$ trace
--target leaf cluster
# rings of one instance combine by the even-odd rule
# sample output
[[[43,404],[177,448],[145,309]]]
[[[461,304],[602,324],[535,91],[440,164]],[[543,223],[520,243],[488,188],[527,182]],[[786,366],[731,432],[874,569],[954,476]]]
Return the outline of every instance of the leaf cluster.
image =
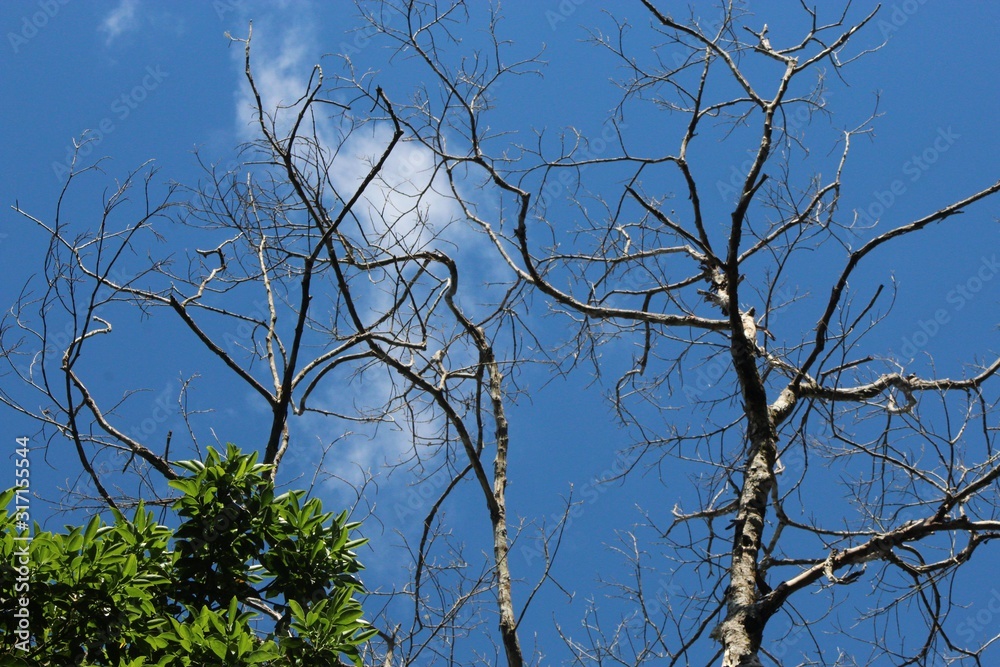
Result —
[[[323,512],[321,501],[294,490],[276,496],[267,465],[257,463],[257,453],[245,454],[230,443],[224,456],[211,447],[206,460],[178,463],[188,474],[169,483],[182,494],[172,506],[180,521],[176,530],[158,523],[141,502],[130,520],[116,509],[112,525],[95,516],[84,526],[67,526],[62,534],[41,530],[36,523],[33,536],[17,530],[16,514],[3,510],[0,519],[0,652],[12,664],[118,667],[186,665],[241,665],[290,666],[360,664],[360,648],[375,632],[364,619],[357,595],[364,591],[357,574],[362,568],[354,550],[366,541],[350,536],[359,524],[348,522],[346,513]],[[5,509],[15,496],[13,489],[0,495],[0,503]]]

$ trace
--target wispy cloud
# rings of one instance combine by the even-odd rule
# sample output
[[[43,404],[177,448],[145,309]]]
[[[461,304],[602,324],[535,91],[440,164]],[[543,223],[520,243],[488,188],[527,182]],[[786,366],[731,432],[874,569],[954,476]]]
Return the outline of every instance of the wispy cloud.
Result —
[[[137,15],[139,0],[121,0],[118,4],[104,19],[101,23],[99,29],[107,35],[106,43],[109,44],[122,34],[128,31],[138,28],[139,22]]]
[[[449,194],[446,179],[434,166],[434,159],[429,149],[417,143],[405,141],[398,144],[376,179],[369,185],[357,210],[364,237],[385,252],[406,252],[434,247],[452,251],[468,234],[466,227],[451,224],[461,217],[461,210]],[[352,195],[365,179],[371,167],[391,141],[392,130],[387,123],[356,132],[340,147],[339,154],[343,156],[330,175],[331,181],[342,195]]]
[[[462,210],[452,197],[445,176],[436,168],[432,151],[417,142],[404,141],[397,145],[378,177],[368,185],[352,216],[344,225],[343,233],[359,243],[370,243],[388,254],[433,249],[443,250],[457,261],[465,279],[460,292],[467,314],[475,313],[477,303],[492,303],[480,284],[487,280],[502,280],[502,267],[492,260],[488,240],[465,225]],[[405,423],[406,414],[397,414],[398,423],[387,417],[377,428],[352,424],[353,437],[344,438],[330,420],[313,414],[296,421],[300,442],[336,443],[323,468],[334,477],[324,488],[330,493],[349,485],[359,486],[370,473],[379,479],[380,493],[405,493],[408,475],[393,475],[390,484],[385,469],[435,456],[435,448],[415,444],[439,441],[444,424],[439,414],[428,411],[418,425]],[[282,7],[270,6],[254,19],[251,61],[264,112],[272,115],[280,105],[291,105],[302,98],[313,67],[324,51],[312,17],[313,7],[294,1]],[[338,156],[327,177],[343,201],[353,195],[391,139],[392,129],[388,124],[357,124],[349,113],[342,118],[316,117],[315,136],[327,154]],[[349,383],[332,380],[312,397],[312,406],[340,414],[376,411],[398,393],[397,379],[384,370],[366,372]],[[234,74],[242,79],[235,93],[237,133],[244,142],[258,138],[259,129],[253,121],[255,100],[243,77],[242,49],[234,55]],[[375,280],[367,286],[359,280],[354,295],[361,307],[363,319],[376,319],[392,308],[396,295]],[[291,453],[286,462],[307,469],[316,462],[315,450],[305,446],[303,452]],[[293,118],[296,110],[284,109],[274,119],[279,135]]]
[[[253,23],[253,33],[251,57],[255,82],[262,97],[262,104],[265,112],[272,113],[281,105],[289,105],[300,99],[305,91],[313,67],[318,61],[318,54],[322,52],[316,37],[311,8],[295,2],[293,7],[268,7],[265,16],[255,16]],[[243,77],[243,49],[232,49],[240,84],[236,94],[238,135],[241,140],[257,139],[259,131],[255,122],[255,100],[248,84]],[[286,110],[277,119],[280,130],[282,118],[291,118],[293,113]]]

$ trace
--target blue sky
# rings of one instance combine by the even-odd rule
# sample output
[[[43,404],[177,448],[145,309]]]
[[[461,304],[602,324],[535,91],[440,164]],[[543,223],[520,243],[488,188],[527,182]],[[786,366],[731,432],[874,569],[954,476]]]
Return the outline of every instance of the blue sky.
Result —
[[[110,157],[67,201],[76,225],[91,225],[105,189],[132,169],[155,159],[157,189],[170,181],[194,185],[201,176],[193,153],[226,165],[241,142],[251,139],[240,46],[224,35],[243,36],[252,17],[258,78],[271,103],[296,97],[315,62],[337,71],[336,53],[348,53],[360,69],[370,69],[392,99],[405,99],[425,75],[413,63],[397,58],[359,27],[353,2],[229,0],[163,3],[144,0],[0,2],[0,133],[0,256],[6,274],[0,290],[0,307],[9,308],[30,276],[39,274],[47,239],[8,207],[15,203],[42,219],[52,214],[76,139],[90,129],[88,160]],[[871,138],[857,138],[845,175],[844,206],[881,219],[879,229],[914,219],[997,181],[1000,50],[995,47],[1000,3],[910,0],[885,6],[880,18],[855,39],[853,53],[886,44],[844,70],[845,82],[828,72],[831,117],[802,128],[814,146],[811,160],[829,170],[835,133],[879,112]],[[581,509],[568,528],[559,582],[578,594],[572,605],[554,588],[545,588],[529,619],[544,650],[558,656],[552,623],[577,623],[596,576],[619,568],[614,529],[640,523],[646,510],[663,522],[675,504],[690,500],[683,472],[666,463],[641,469],[634,485],[595,485],[595,480],[619,468],[633,434],[617,426],[607,402],[585,374],[549,381],[545,369],[531,368],[521,379],[527,391],[512,410],[511,508],[528,523],[552,522],[573,484]],[[856,280],[894,281],[899,291],[890,318],[868,343],[915,369],[927,369],[927,350],[943,373],[959,374],[972,353],[982,358],[999,349],[995,316],[1000,290],[1000,277],[987,268],[1000,250],[995,222],[1000,206],[993,200],[948,224],[935,226],[863,269]],[[532,129],[556,133],[571,125],[590,137],[599,136],[617,96],[609,81],[617,67],[608,55],[582,41],[590,30],[612,29],[606,10],[630,21],[639,44],[648,39],[646,13],[638,2],[602,3],[591,0],[511,0],[501,30],[513,40],[512,53],[526,57],[543,49],[543,77],[522,77],[501,88],[492,124],[529,141]],[[200,428],[237,443],[254,442],[259,406],[250,395],[229,391],[226,377],[180,332],[154,319],[123,322],[121,339],[95,345],[91,371],[106,384],[107,395],[144,387],[122,418],[161,447],[168,430],[183,431],[174,402],[181,378],[201,373],[194,396],[217,411],[201,418]],[[414,539],[406,502],[422,507],[403,470],[388,477],[377,464],[393,452],[398,434],[382,432],[346,443],[335,471],[348,475],[352,458],[379,476],[382,526],[370,525],[369,586],[399,583],[397,529]],[[798,257],[789,291],[804,296],[773,329],[790,341],[808,336],[817,303],[842,265],[834,252]],[[706,136],[695,160],[701,177],[721,194],[713,204],[721,215],[725,209],[725,184],[756,138],[737,132],[729,142]],[[39,494],[52,496],[78,473],[69,447],[49,455],[32,480]],[[656,115],[629,117],[635,145],[674,145],[677,126]],[[802,27],[783,20],[798,3],[750,3],[778,40]],[[291,452],[282,483],[308,483],[315,449]],[[3,438],[34,433],[35,427],[21,416],[2,412]],[[319,486],[329,507],[351,501],[351,493],[333,482]],[[608,377],[629,358],[629,349],[605,347]],[[477,505],[448,508],[456,523],[482,519]],[[540,318],[547,341],[559,341],[561,323]],[[380,386],[350,388],[360,400],[375,400]],[[538,562],[526,554],[522,577],[538,576]],[[701,1],[694,11],[710,20],[719,11]],[[670,413],[663,420],[683,424],[691,415]],[[774,72],[762,66],[753,73],[762,80]],[[467,37],[472,49],[483,36]],[[662,3],[681,13],[681,3]]]

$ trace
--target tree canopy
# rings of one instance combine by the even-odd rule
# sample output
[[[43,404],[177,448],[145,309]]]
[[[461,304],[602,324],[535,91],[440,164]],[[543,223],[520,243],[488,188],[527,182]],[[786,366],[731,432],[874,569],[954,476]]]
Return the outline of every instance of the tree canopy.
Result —
[[[86,526],[67,526],[64,532],[18,530],[18,513],[6,511],[16,491],[0,494],[2,538],[0,545],[0,627],[5,665],[119,667],[228,665],[297,666],[361,664],[360,646],[376,632],[364,619],[358,596],[364,590],[357,576],[361,568],[354,551],[366,541],[350,537],[358,524],[347,522],[347,514],[324,513],[320,499],[305,499],[302,491],[290,491],[277,495],[256,453],[244,454],[230,444],[224,456],[210,447],[205,461],[177,461],[186,474],[170,482],[181,494],[171,507],[176,529],[156,522],[155,513],[140,502],[131,519],[115,509],[113,525],[95,515]]]
[[[343,45],[317,28],[316,65],[298,60],[307,21],[242,23],[228,32],[229,55],[239,52],[239,150],[228,160],[199,148],[196,177],[169,180],[147,164],[124,171],[90,154],[101,142],[88,132],[70,149],[53,206],[15,202],[16,216],[44,244],[39,272],[18,295],[0,336],[8,371],[0,398],[12,413],[39,425],[36,451],[74,461],[74,506],[115,513],[117,523],[34,540],[70,564],[89,548],[96,558],[137,529],[163,532],[141,513],[174,501],[181,523],[162,557],[183,587],[160,601],[156,578],[132,606],[164,610],[162,641],[196,630],[214,638],[198,650],[231,650],[227,632],[249,637],[248,650],[280,662],[304,642],[354,661],[364,636],[367,665],[723,665],[989,664],[1000,649],[981,558],[1000,534],[997,350],[995,334],[997,174],[946,165],[966,130],[932,123],[887,175],[873,166],[880,99],[851,86],[852,78],[925,4],[913,0],[894,5],[698,2],[687,8],[650,0],[607,6],[564,0],[547,9],[445,0],[363,0]],[[345,498],[378,543],[379,583],[361,593],[346,515],[331,519],[302,494],[271,495],[287,479],[310,479],[310,491]],[[207,453],[202,443],[244,430],[262,464]],[[596,406],[600,393],[614,439],[574,429]],[[139,393],[169,374],[169,418]],[[532,398],[563,388],[562,405],[529,421]],[[553,53],[542,43],[586,14],[589,23]],[[111,559],[126,580],[139,572],[125,548]],[[127,526],[120,517],[142,500],[144,509]],[[533,10],[534,24],[502,17]],[[329,620],[336,636],[308,634]]]

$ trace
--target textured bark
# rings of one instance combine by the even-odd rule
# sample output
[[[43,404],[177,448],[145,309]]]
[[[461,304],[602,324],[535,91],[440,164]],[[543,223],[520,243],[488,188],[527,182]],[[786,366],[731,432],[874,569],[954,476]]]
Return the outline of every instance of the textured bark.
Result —
[[[500,629],[509,667],[521,667],[524,663],[523,656],[519,642],[511,588],[511,578],[508,558],[510,546],[507,527],[505,490],[507,481],[508,425],[504,412],[502,377],[491,349],[486,347],[483,361],[489,373],[489,389],[496,425],[496,445],[497,449],[494,461],[494,494],[496,514],[493,518],[494,550],[496,568],[498,605],[500,612]]]
[[[491,403],[491,410],[495,426],[495,437],[496,451],[494,459],[493,493],[492,500],[489,504],[493,533],[494,558],[496,571],[497,602],[500,615],[499,628],[507,660],[508,667],[522,667],[524,660],[517,633],[517,622],[514,609],[509,561],[510,544],[507,524],[506,495],[509,437],[509,429],[504,403],[503,376],[489,340],[483,330],[469,321],[453,301],[454,291],[457,284],[457,272],[453,263],[448,262],[452,275],[452,285],[446,297],[450,308],[472,338],[479,350],[481,368],[485,369],[488,376],[486,387]]]
[[[766,617],[762,613],[758,583],[758,561],[762,540],[769,495],[773,484],[773,471],[776,460],[777,435],[768,408],[764,386],[755,362],[755,343],[744,335],[740,313],[734,308],[732,314],[739,325],[734,325],[731,350],[735,368],[740,380],[748,426],[749,449],[734,529],[726,618],[715,632],[715,636],[724,646],[723,667],[737,667],[761,665],[758,656]]]

